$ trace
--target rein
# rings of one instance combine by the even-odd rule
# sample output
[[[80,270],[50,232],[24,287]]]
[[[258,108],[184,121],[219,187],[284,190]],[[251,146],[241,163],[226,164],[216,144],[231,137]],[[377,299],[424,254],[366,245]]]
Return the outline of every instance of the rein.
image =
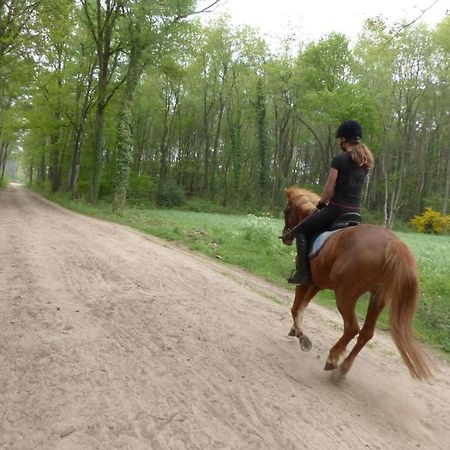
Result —
[[[290,234],[292,235],[293,233],[295,236],[295,232],[308,217],[310,217],[310,215],[308,215],[301,221],[297,224],[291,229],[291,228],[286,227],[287,232],[279,237],[279,239],[283,239],[285,237]],[[292,204],[288,202],[286,207],[285,208],[284,212],[286,213],[290,211],[293,206]],[[285,218],[285,225],[286,223],[286,216]],[[314,214],[315,212],[311,213]]]

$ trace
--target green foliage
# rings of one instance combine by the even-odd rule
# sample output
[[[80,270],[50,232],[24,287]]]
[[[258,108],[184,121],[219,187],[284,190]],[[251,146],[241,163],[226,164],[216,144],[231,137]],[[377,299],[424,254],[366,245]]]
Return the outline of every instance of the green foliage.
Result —
[[[104,176],[101,180],[99,187],[98,198],[104,200],[108,201],[112,201],[113,196],[114,192],[114,185],[111,178]],[[90,198],[90,192],[88,187],[87,195],[88,194],[87,198],[91,199]]]
[[[426,233],[441,234],[447,231],[450,231],[450,215],[445,216],[431,208],[425,208],[425,210],[422,214],[418,215],[411,219],[411,223],[416,227],[419,233]]]
[[[154,196],[155,184],[155,179],[152,177],[144,174],[140,175],[135,173],[131,173],[129,178],[128,195],[132,202],[137,203],[146,202],[151,202]]]
[[[185,193],[182,187],[170,180],[161,186],[156,195],[156,201],[159,206],[170,207],[178,206],[182,205],[185,201]]]
[[[4,177],[0,179],[0,188],[4,188],[8,185],[9,181],[7,176],[4,176]]]
[[[445,351],[450,352],[450,309],[447,302],[450,297],[450,278],[447,271],[450,266],[450,237],[443,235],[422,234],[414,233],[398,233],[399,237],[407,243],[415,253],[419,267],[421,290],[421,297],[415,323],[417,331],[429,341]]]
[[[376,166],[372,172],[364,204],[376,217],[397,215],[396,221],[407,220],[426,204],[440,211],[448,202],[448,157],[449,51],[448,16],[432,30],[416,23],[396,33],[382,18],[368,20],[354,47],[343,34],[332,33],[316,42],[297,42],[277,52],[270,51],[262,35],[248,27],[234,27],[226,16],[204,26],[200,20],[185,20],[195,7],[195,1],[122,2],[120,9],[104,2],[56,0],[50,11],[43,1],[16,0],[5,7],[15,4],[15,19],[2,28],[4,46],[0,50],[0,132],[3,144],[23,148],[24,173],[35,181],[52,178],[52,188],[64,190],[77,173],[80,195],[86,195],[86,181],[95,186],[91,197],[112,200],[115,196],[120,207],[127,201],[136,204],[148,203],[147,192],[162,205],[183,204],[187,208],[211,211],[278,211],[283,201],[283,188],[293,184],[322,188],[332,156],[340,151],[333,134],[341,119],[356,118],[363,124],[365,140],[376,156]],[[163,185],[170,178],[195,201],[182,203],[182,195]],[[139,179],[134,189],[133,172],[154,180],[156,188]]]

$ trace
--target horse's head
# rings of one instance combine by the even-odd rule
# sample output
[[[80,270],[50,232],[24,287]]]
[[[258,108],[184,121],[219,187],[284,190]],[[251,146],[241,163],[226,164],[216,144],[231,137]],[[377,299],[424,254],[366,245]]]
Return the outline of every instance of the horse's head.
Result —
[[[288,201],[283,211],[285,224],[280,237],[282,240],[283,244],[288,245],[288,246],[292,245],[294,240],[295,236],[288,234],[292,229],[298,222],[294,217],[295,211],[292,204]]]
[[[284,217],[285,223],[281,237],[283,244],[291,246],[296,236],[290,234],[290,231],[299,223],[316,210],[315,206],[321,197],[309,191],[303,189],[290,187],[290,188],[285,189],[285,194],[287,198],[287,202],[284,211]]]

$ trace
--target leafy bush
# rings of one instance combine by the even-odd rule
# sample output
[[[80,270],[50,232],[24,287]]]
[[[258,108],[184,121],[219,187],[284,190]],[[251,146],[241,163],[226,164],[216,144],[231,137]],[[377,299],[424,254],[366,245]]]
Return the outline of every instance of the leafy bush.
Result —
[[[0,181],[0,188],[5,187],[8,185],[9,181],[7,177],[5,175]]]
[[[445,216],[436,211],[431,208],[426,208],[424,212],[420,215],[416,215],[410,222],[416,227],[418,232],[425,233],[440,234],[450,230],[450,216]]]
[[[111,180],[106,178],[102,178],[99,186],[98,199],[101,199],[107,201],[111,201],[112,203],[112,199],[114,194],[114,186]],[[89,190],[90,188],[90,182],[89,184]]]
[[[183,208],[183,210],[196,212],[211,213],[226,213],[227,209],[219,203],[211,201],[206,199],[198,198],[191,198],[186,201],[186,203]]]
[[[86,180],[79,180],[77,184],[78,194],[79,197],[83,197],[84,198],[88,196],[89,194],[89,192],[90,182]]]
[[[129,179],[128,194],[128,198],[133,202],[145,200],[150,200],[153,194],[155,186],[155,182],[154,178],[147,175],[138,175],[134,173],[131,173]]]
[[[182,205],[185,201],[185,193],[182,187],[181,187],[172,181],[168,181],[160,188],[156,195],[156,200],[159,206],[163,206],[168,207],[178,206]]]

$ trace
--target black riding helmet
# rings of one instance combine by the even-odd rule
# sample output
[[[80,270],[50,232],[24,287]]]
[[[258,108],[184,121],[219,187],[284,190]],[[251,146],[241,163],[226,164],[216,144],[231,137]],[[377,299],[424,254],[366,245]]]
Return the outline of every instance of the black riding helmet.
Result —
[[[359,139],[363,137],[361,125],[357,121],[353,120],[347,120],[342,123],[337,130],[336,134],[336,138],[355,139]]]

